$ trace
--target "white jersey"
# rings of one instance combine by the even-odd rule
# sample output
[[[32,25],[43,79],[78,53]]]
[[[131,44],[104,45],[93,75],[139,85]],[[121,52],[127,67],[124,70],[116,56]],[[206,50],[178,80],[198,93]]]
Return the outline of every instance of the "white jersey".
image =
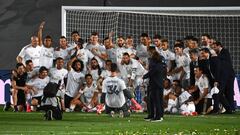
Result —
[[[37,45],[38,46],[34,47],[32,45],[28,45],[24,47],[20,52],[18,56],[22,57],[23,59],[24,64],[27,60],[32,60],[34,67],[39,67],[40,65],[40,59],[41,51],[42,47]]]
[[[83,83],[84,78],[84,74],[81,72],[77,72],[73,70],[72,70],[68,72],[67,77],[66,93],[66,95],[71,96],[69,97],[73,97],[79,92],[77,91],[81,88],[80,87]]]
[[[97,81],[100,76],[99,77],[98,71],[100,70],[96,69],[93,69],[88,72],[91,74],[94,81]]]
[[[97,53],[98,55],[105,54],[106,54],[106,50],[104,46],[97,44],[96,45],[88,44],[86,47],[88,50],[94,54],[93,52]],[[97,59],[100,66],[101,67],[103,67],[104,60],[100,58],[97,56],[94,57]]]
[[[84,69],[82,69],[86,72],[87,71],[87,67],[88,61],[90,61],[94,56],[89,50],[85,49],[81,49],[77,51],[77,55],[78,57],[77,58],[82,61],[83,61],[84,67]]]
[[[67,47],[66,49],[59,48],[61,49],[55,50],[54,51],[54,59],[58,58],[59,57],[63,58],[64,59],[64,63],[67,64],[67,62],[70,58],[71,49],[72,50],[76,47],[74,46],[69,46],[71,47]]]
[[[97,86],[95,82],[94,81],[90,87],[89,88],[86,84],[86,86],[83,90],[82,92],[84,97],[85,98],[87,103],[90,103],[93,97],[95,92],[99,92],[97,90]]]
[[[189,52],[190,48],[188,47],[187,47],[183,49],[183,53],[189,56],[190,56]]]
[[[171,88],[169,89],[163,89],[163,95],[165,96],[169,94],[171,91],[172,93],[172,89]]]
[[[116,48],[112,48],[110,49],[106,49],[106,52],[108,56],[108,60],[109,58],[113,63],[117,63],[117,49]]]
[[[54,54],[54,48],[53,47],[47,48],[43,46],[41,51],[40,62],[40,66],[44,66],[49,69],[52,68],[53,64]]]
[[[36,94],[31,97],[38,97],[43,96],[43,90],[49,82],[49,77],[48,76],[43,79],[39,78],[39,77],[35,79],[30,80],[27,84],[28,85],[35,87],[33,88],[38,92]]]
[[[129,78],[138,82],[135,82],[136,85],[140,85],[138,84],[139,82],[139,78],[143,78],[141,77],[147,72],[144,68],[138,61],[134,59],[130,59],[130,61],[128,65],[127,64],[123,64],[123,65],[118,63],[118,65],[121,75],[121,77],[125,82],[127,85],[128,81]]]
[[[121,62],[123,55],[123,53],[127,52],[126,48],[124,47],[117,47],[116,50],[116,55],[117,59],[116,57],[117,61],[117,62]]]
[[[147,46],[146,46],[142,44],[141,44],[137,46],[136,49],[136,56],[140,58],[141,61],[143,61],[143,63],[148,64],[148,60],[149,54],[148,56]]]
[[[172,61],[176,60],[175,59],[175,54],[169,50],[168,49],[164,51],[165,50],[162,50],[160,51],[160,55],[162,55],[165,59],[167,64],[168,70],[171,69],[171,65],[172,67],[171,62]]]
[[[122,107],[125,103],[126,101],[123,91],[124,90],[126,89],[126,86],[123,80],[118,78],[119,77],[110,77],[106,78],[103,82],[102,91],[102,93],[106,93],[105,101],[107,106],[114,108],[118,108]]]
[[[31,81],[29,80],[33,79],[38,76],[39,72],[39,68],[35,68],[31,71],[27,72],[27,78],[26,82]]]
[[[205,75],[202,75],[199,79],[195,78],[195,84],[199,89],[199,93],[201,97],[202,93],[203,95],[204,89],[208,89],[208,94],[203,98],[211,98],[211,94],[209,93],[210,89],[210,87],[208,79]]]
[[[100,76],[103,78],[106,78],[111,76],[111,71],[107,70],[104,70],[102,71]]]
[[[190,77],[190,65],[191,59],[185,54],[181,55],[180,57],[180,55],[176,55],[176,60],[175,58],[176,66],[179,67],[183,67],[184,72],[186,73],[184,77],[184,79],[189,79]],[[180,76],[180,72],[178,75],[178,80]]]
[[[50,82],[59,83],[60,80],[62,85],[63,83],[64,76],[65,78],[68,72],[66,69],[62,68],[63,69],[51,68],[49,72],[50,80]]]
[[[178,98],[179,100],[180,105],[184,103],[186,101],[191,97],[191,94],[187,91],[185,91],[181,93]]]
[[[160,56],[161,54],[165,59],[167,61],[175,60],[175,55],[172,51],[168,50],[163,51],[165,50],[161,50],[160,52]]]

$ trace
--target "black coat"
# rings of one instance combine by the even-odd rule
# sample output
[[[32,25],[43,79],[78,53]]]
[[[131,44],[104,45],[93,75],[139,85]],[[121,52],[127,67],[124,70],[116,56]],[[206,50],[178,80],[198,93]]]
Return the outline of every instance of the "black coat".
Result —
[[[149,86],[150,90],[154,90],[163,89],[163,81],[166,77],[166,64],[164,58],[161,56],[160,55],[162,62],[159,62],[151,58],[149,60],[149,69],[148,73],[145,74],[143,78],[144,79],[149,78]]]
[[[218,56],[221,61],[221,66],[224,70],[225,71],[225,75],[229,76],[230,77],[234,77],[235,75],[232,62],[230,54],[228,50],[224,48],[222,48],[222,49],[218,55]],[[226,79],[226,76],[225,77]]]

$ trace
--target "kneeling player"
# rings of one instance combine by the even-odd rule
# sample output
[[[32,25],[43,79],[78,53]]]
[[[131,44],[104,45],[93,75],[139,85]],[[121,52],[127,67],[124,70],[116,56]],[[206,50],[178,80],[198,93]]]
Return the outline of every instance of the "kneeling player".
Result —
[[[117,72],[118,68],[117,69],[117,64],[113,63],[111,65],[111,76],[106,78],[103,82],[102,93],[101,99],[101,103],[105,103],[106,105],[106,113],[111,115],[113,118],[115,111],[118,111],[120,113],[120,117],[125,117],[130,116],[129,110],[126,102],[126,98],[131,100],[134,105],[135,105],[137,109],[141,109],[141,107],[136,101],[133,97],[131,93],[126,88],[126,86],[123,80],[118,78],[117,76]]]
[[[86,85],[82,90],[80,88],[79,92],[74,98],[71,102],[70,110],[73,111],[76,105],[79,105],[82,109],[83,111],[90,112],[96,111],[96,108],[95,108],[98,103],[98,95],[97,86],[93,80],[93,78],[91,74],[87,74],[85,75]]]
[[[41,105],[41,99],[43,95],[43,90],[48,83],[49,83],[48,70],[46,67],[42,66],[41,68],[40,66],[39,73],[39,77],[35,78],[36,79],[31,79],[26,85],[28,88],[34,91],[32,97],[31,104],[33,107],[32,111],[36,111],[36,107]],[[27,110],[27,111],[31,111],[28,107]]]

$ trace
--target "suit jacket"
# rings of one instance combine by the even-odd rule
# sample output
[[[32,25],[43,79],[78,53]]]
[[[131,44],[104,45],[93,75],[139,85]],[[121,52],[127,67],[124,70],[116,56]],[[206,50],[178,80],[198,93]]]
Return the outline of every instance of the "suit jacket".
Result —
[[[143,79],[149,78],[149,87],[151,91],[156,90],[163,89],[163,81],[166,77],[166,63],[163,61],[165,61],[163,57],[161,55],[162,62],[158,62],[151,58],[149,60],[149,70],[143,77]]]
[[[222,49],[218,54],[218,56],[221,61],[221,67],[225,69],[226,75],[230,77],[235,77],[235,75],[234,71],[231,57],[229,52],[226,48],[222,48]]]

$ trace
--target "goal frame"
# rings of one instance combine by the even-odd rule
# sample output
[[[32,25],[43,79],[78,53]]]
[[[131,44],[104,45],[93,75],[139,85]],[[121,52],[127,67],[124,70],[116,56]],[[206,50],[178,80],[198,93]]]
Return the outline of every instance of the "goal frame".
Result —
[[[69,10],[79,10],[102,11],[106,12],[115,11],[147,11],[145,10],[150,11],[236,11],[236,10],[240,11],[240,6],[236,6],[220,7],[113,7],[107,6],[109,7],[103,6],[62,6],[61,11],[61,32],[62,36],[66,36],[66,11]],[[239,16],[240,16],[240,14],[236,15]]]

